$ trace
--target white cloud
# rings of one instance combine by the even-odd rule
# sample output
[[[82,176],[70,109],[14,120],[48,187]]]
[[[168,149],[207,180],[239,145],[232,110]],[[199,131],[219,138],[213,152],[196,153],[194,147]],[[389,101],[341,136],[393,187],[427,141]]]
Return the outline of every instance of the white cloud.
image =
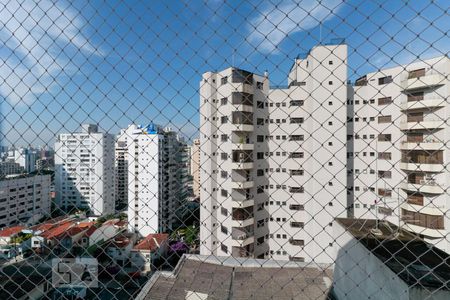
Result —
[[[258,15],[251,19],[249,33],[247,40],[261,51],[266,53],[277,51],[277,47],[288,35],[316,27],[320,22],[324,22],[336,15],[343,2],[342,0],[297,0],[293,1],[284,1],[276,5],[271,4],[258,11]]]
[[[64,58],[66,51],[73,49],[89,54],[102,55],[83,35],[81,30],[86,23],[73,8],[65,6],[60,2],[56,4],[49,0],[34,1],[30,0],[21,1],[17,0],[10,0],[6,6],[0,7],[0,43],[4,46],[0,50],[0,94],[13,104],[22,103],[32,103],[36,95],[48,90],[54,83],[53,76],[75,63]]]

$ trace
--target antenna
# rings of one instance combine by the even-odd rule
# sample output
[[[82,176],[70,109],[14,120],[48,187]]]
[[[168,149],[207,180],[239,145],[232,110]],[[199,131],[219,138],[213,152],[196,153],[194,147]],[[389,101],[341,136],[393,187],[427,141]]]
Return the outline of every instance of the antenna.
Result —
[[[319,24],[319,44],[322,44],[322,20]]]

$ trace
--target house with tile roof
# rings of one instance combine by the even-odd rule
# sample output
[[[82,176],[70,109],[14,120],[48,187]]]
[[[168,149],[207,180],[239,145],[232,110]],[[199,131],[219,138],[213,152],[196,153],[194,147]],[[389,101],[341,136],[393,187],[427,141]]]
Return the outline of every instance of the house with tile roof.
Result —
[[[131,252],[131,260],[132,264],[141,270],[145,272],[150,271],[152,265],[155,260],[160,259],[166,256],[168,251],[168,245],[169,235],[165,233],[157,233],[155,234],[150,234],[143,239],[137,244],[134,247]]]
[[[0,231],[0,245],[7,245],[11,243],[11,239],[18,235],[24,229],[26,229],[22,226],[15,226],[11,227],[5,228]]]

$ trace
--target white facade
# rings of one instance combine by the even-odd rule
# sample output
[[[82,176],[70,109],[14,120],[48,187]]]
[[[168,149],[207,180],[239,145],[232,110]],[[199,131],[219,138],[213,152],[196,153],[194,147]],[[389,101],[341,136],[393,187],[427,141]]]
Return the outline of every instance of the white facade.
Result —
[[[14,149],[9,151],[7,160],[16,162],[17,163],[22,167],[23,167],[26,173],[30,173],[35,171],[36,169],[36,161],[38,157],[38,154],[36,150],[27,148],[20,148],[18,149]]]
[[[193,183],[193,193],[195,197],[200,197],[200,167],[201,169],[200,162],[200,140],[196,138],[193,142],[192,146],[190,148],[190,172],[192,177]]]
[[[352,125],[354,129],[353,142],[354,150],[348,154],[354,158],[353,170],[349,170],[354,180],[350,187],[350,198],[354,198],[353,213],[356,218],[372,218],[386,219],[395,224],[400,224],[403,228],[422,235],[429,241],[445,251],[450,252],[450,241],[444,238],[450,231],[449,197],[447,192],[450,174],[446,166],[450,157],[448,146],[450,127],[446,122],[450,115],[450,108],[448,103],[450,64],[449,58],[445,56],[383,70],[368,74],[357,81],[354,87],[354,94],[351,98],[354,115]]]
[[[37,215],[46,216],[50,214],[51,206],[50,194],[51,176],[49,175],[22,175],[24,176],[13,177],[6,179],[0,180],[0,228],[16,224],[25,223],[32,217]]]
[[[65,208],[75,207],[85,209],[89,209],[93,215],[100,215],[114,213],[115,192],[114,183],[114,139],[112,135],[98,132],[97,127],[93,125],[84,125],[82,132],[69,134],[60,134],[55,145],[55,183],[56,201],[59,206]]]
[[[268,75],[261,76],[237,69],[230,68],[218,73],[204,73],[200,86],[200,129],[201,157],[200,161],[201,197],[200,253],[206,255],[270,258],[280,260],[313,261],[323,263],[333,262],[335,255],[332,233],[332,222],[335,217],[347,216],[346,167],[346,151],[347,51],[346,45],[330,45],[314,47],[307,57],[296,59],[289,75],[289,86],[284,88],[270,88]]]
[[[176,226],[178,219],[175,213],[186,197],[186,182],[188,174],[187,163],[183,156],[186,146],[172,130],[168,129],[164,130],[152,125],[145,128],[132,125],[122,134],[128,137],[127,147],[128,167],[128,182],[127,186],[128,196],[128,222],[129,230],[138,233],[143,236],[159,232],[168,232]]]

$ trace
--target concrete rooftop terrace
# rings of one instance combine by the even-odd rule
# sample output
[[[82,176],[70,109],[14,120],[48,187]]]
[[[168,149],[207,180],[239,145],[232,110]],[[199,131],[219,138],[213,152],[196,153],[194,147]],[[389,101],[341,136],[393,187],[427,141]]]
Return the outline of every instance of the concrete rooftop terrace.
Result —
[[[284,261],[272,261],[257,259],[239,259],[227,257],[221,257],[194,255],[186,255],[181,259],[174,272],[157,272],[144,287],[137,299],[223,299],[332,299],[329,293],[332,282],[332,268],[328,265],[324,265],[288,262]]]

